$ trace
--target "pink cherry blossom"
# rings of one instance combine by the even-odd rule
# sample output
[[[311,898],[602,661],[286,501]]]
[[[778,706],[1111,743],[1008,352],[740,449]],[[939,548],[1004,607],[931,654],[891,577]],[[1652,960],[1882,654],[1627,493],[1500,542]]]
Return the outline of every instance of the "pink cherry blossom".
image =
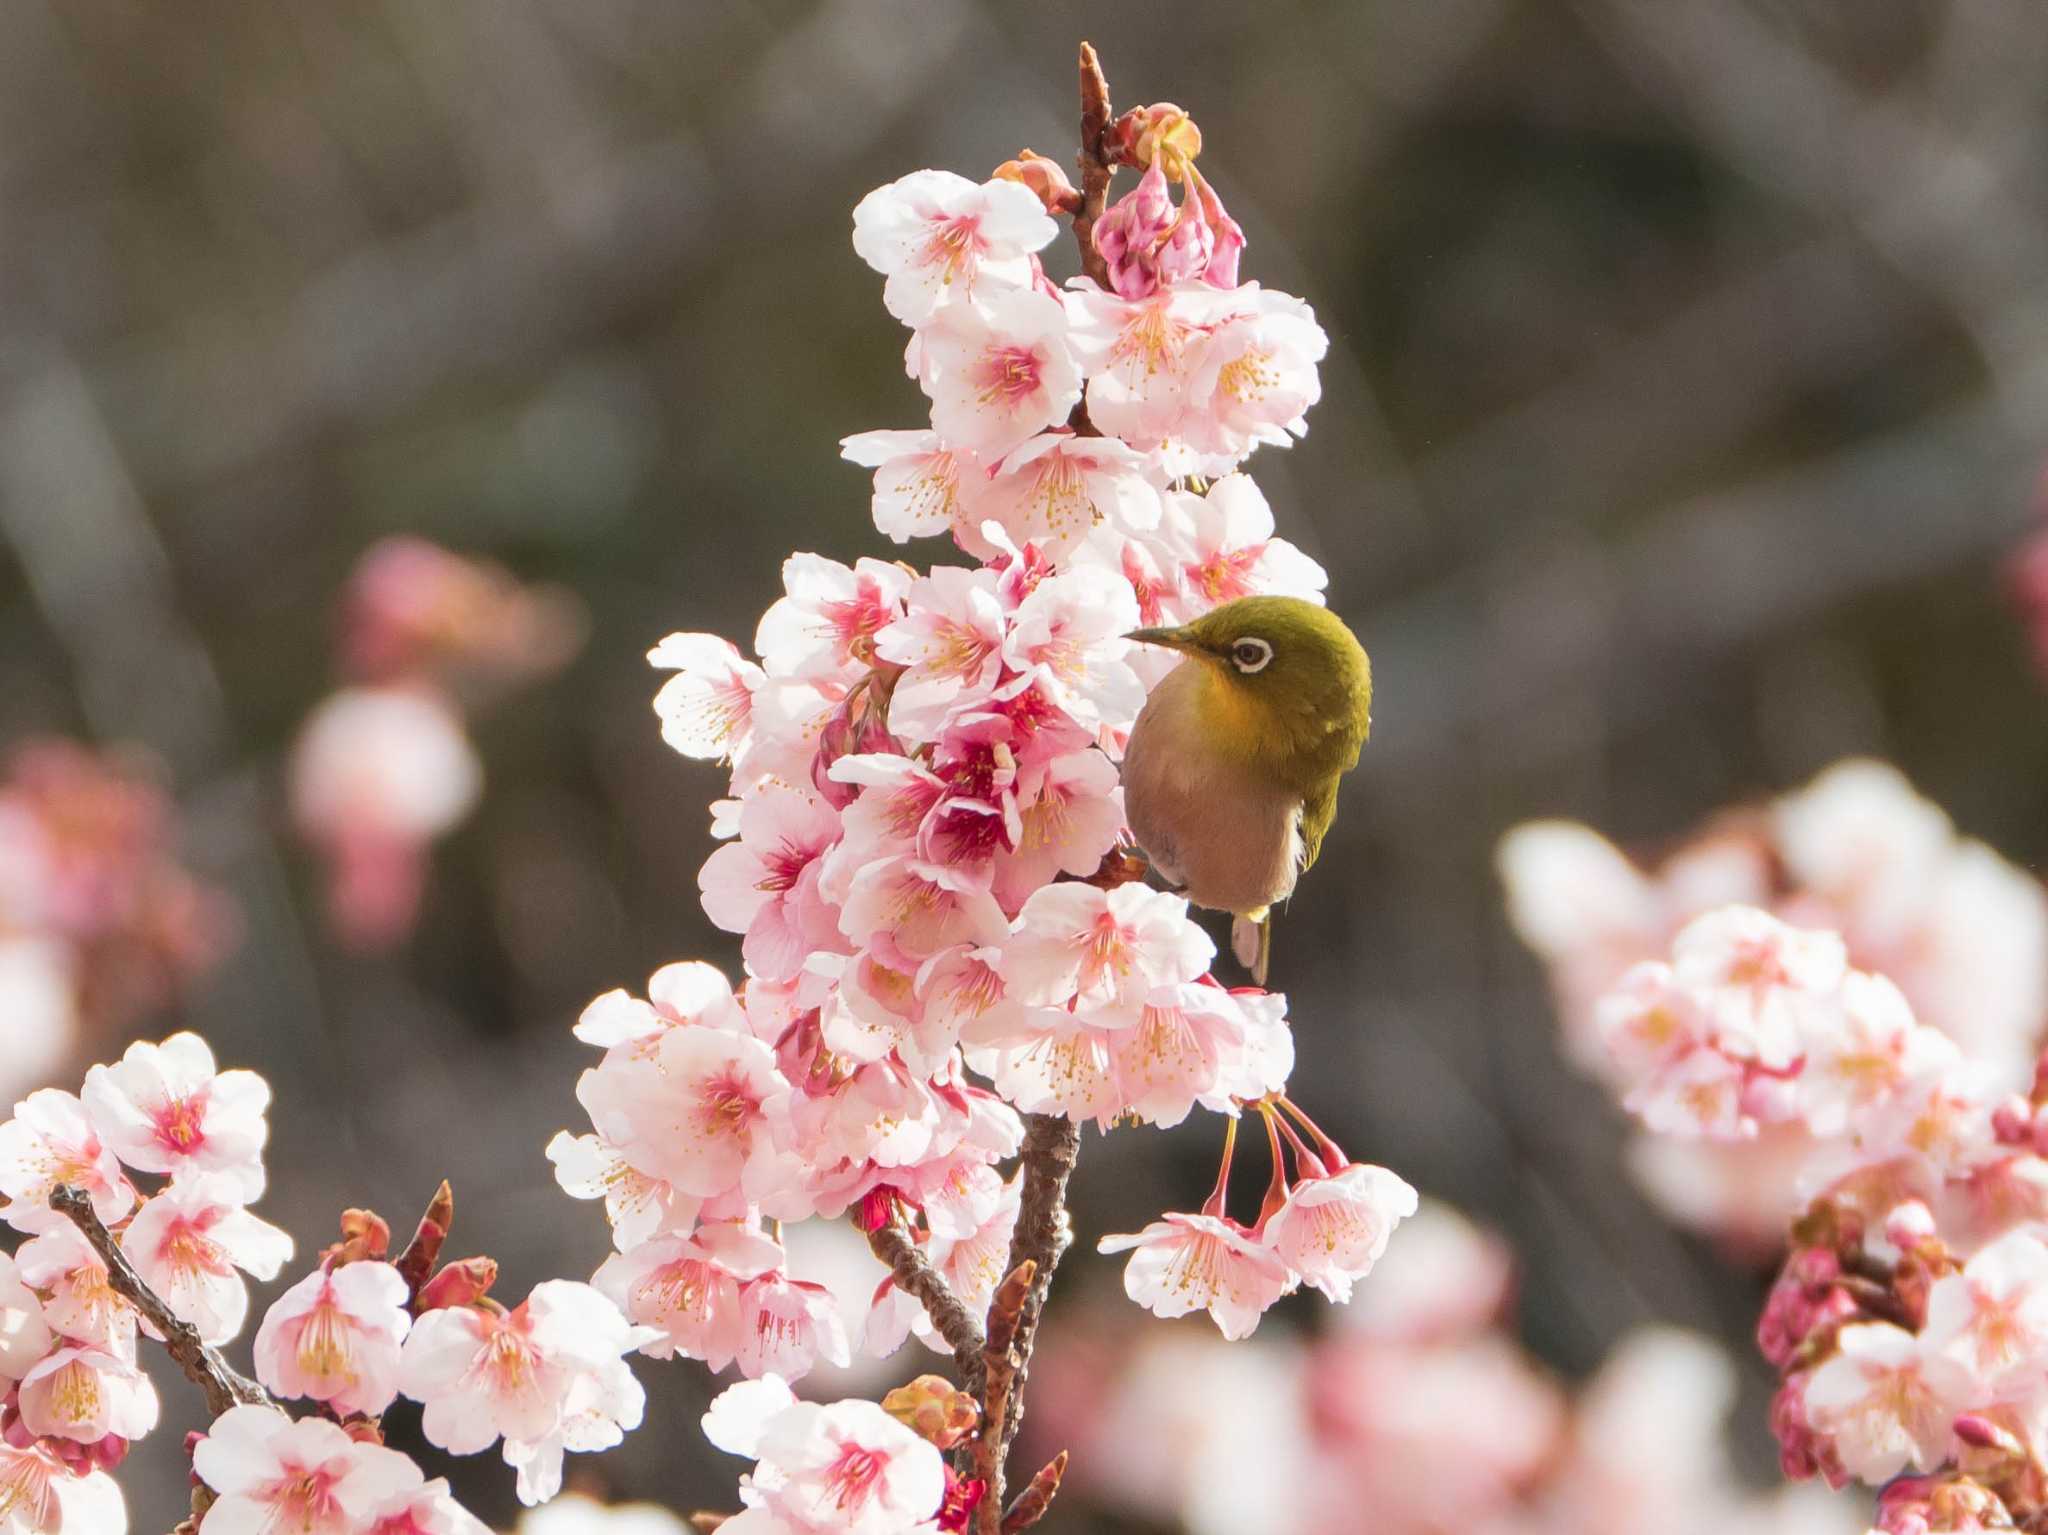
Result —
[[[98,1348],[69,1346],[56,1349],[32,1368],[21,1380],[18,1401],[23,1423],[29,1432],[93,1445],[111,1435],[129,1441],[145,1436],[156,1424],[160,1408],[155,1388],[135,1364]]]
[[[915,964],[958,945],[999,945],[1009,933],[1009,921],[987,885],[987,877],[908,857],[877,860],[862,870],[849,886],[841,919],[841,929],[852,942],[865,945],[878,934],[887,934],[897,952]]]
[[[946,1489],[940,1452],[870,1401],[843,1401],[823,1405],[796,1401],[778,1376],[733,1386],[714,1401],[703,1422],[707,1438],[726,1451],[759,1459],[747,1486],[752,1509],[777,1522],[759,1529],[781,1528],[810,1535],[901,1535],[928,1530]]]
[[[1248,284],[1227,296],[1234,312],[1211,330],[1189,386],[1188,439],[1201,452],[1239,458],[1261,443],[1282,446],[1306,432],[1305,412],[1321,398],[1318,365],[1328,350],[1328,340],[1309,306],[1296,298]]]
[[[230,1177],[208,1176],[177,1181],[145,1201],[121,1236],[122,1248],[145,1280],[181,1319],[193,1324],[207,1343],[222,1343],[239,1333],[247,1314],[248,1294],[238,1269],[265,1281],[274,1277],[293,1251],[290,1235],[252,1215],[239,1201],[242,1185]]]
[[[1674,983],[1690,992],[1710,1016],[1719,1048],[1729,1055],[1775,1069],[1788,1065],[1800,1056],[1809,1001],[1832,994],[1847,973],[1846,950],[1837,934],[1799,930],[1757,909],[1734,907],[1707,914],[1690,923],[1672,943]]]
[[[109,1225],[120,1222],[134,1206],[136,1194],[114,1154],[92,1124],[79,1097],[47,1087],[34,1092],[16,1106],[14,1118],[0,1124],[0,1193],[8,1198],[4,1216],[18,1231],[33,1232],[70,1224],[47,1206],[48,1195],[60,1185],[81,1188],[90,1196],[95,1215]]]
[[[1275,523],[1271,509],[1254,482],[1244,474],[1231,474],[1217,480],[1202,497],[1179,491],[1168,495],[1169,507],[1186,529],[1181,571],[1182,588],[1200,612],[1243,596],[1264,593],[1289,595],[1320,602],[1329,577],[1322,567],[1288,542],[1274,536]]]
[[[1048,559],[1061,562],[1098,524],[1125,533],[1157,527],[1161,516],[1160,493],[1147,477],[1148,459],[1115,438],[1081,437],[1063,428],[1035,436],[1008,452],[984,477],[964,489],[971,516],[957,534],[967,552],[986,559],[997,550],[978,530],[985,520],[999,524],[1015,544],[1036,543]]]
[[[104,1143],[131,1167],[162,1174],[206,1173],[228,1178],[241,1188],[243,1203],[260,1197],[265,1182],[261,1155],[269,1133],[265,1116],[271,1097],[269,1085],[253,1071],[217,1071],[211,1050],[197,1034],[177,1033],[159,1044],[140,1042],[130,1045],[116,1066],[94,1065],[85,1076],[83,1105]]]
[[[1127,583],[1098,567],[1083,566],[1041,580],[1018,608],[1005,640],[1004,661],[1023,678],[1038,682],[1053,705],[1089,730],[1107,724],[1126,730],[1144,701],[1144,688],[1124,657],[1129,647],[1120,638],[1137,624],[1137,608]]]
[[[421,1473],[404,1455],[384,1447],[355,1440],[336,1423],[316,1418],[294,1420],[269,1406],[236,1406],[218,1418],[192,1451],[194,1472],[219,1496],[200,1524],[201,1535],[268,1535],[288,1529],[295,1535],[359,1535],[374,1510],[418,1485]]]
[[[1837,1352],[1816,1370],[1805,1386],[1804,1405],[1811,1428],[1828,1439],[1845,1469],[1867,1481],[1879,1484],[1909,1464],[1922,1471],[1938,1466],[1948,1453],[1956,1404],[1944,1399],[1925,1372],[1925,1357],[1919,1338],[1890,1323],[1859,1323],[1842,1328],[1837,1336]]]
[[[1265,1224],[1266,1243],[1288,1270],[1338,1303],[1350,1301],[1354,1283],[1368,1273],[1384,1251],[1396,1225],[1418,1209],[1418,1196],[1411,1186],[1383,1166],[1353,1164],[1329,1176],[1305,1178],[1288,1191],[1284,1204]]]
[[[1035,194],[1018,183],[998,179],[977,185],[951,172],[920,170],[867,194],[854,211],[854,249],[873,269],[885,275],[884,304],[891,315],[911,326],[924,324],[940,306],[1008,288],[1027,288],[1033,279],[1029,255],[1047,245],[1059,231]]]
[[[877,650],[882,658],[907,669],[892,691],[889,720],[892,731],[913,740],[937,740],[950,714],[986,697],[994,689],[1000,670],[1006,617],[990,573],[942,566],[912,584],[905,613],[877,635]]]
[[[780,1266],[785,1258],[778,1244],[746,1223],[712,1223],[687,1236],[658,1236],[607,1259],[591,1280],[632,1321],[653,1333],[639,1348],[654,1359],[682,1355],[703,1361],[713,1372],[722,1370],[740,1354],[743,1317],[740,1284]]]
[[[811,681],[849,681],[873,660],[875,635],[898,617],[911,579],[901,566],[874,559],[861,559],[852,568],[815,554],[793,554],[782,567],[786,595],[771,606],[760,621],[755,645],[768,676]]]
[[[645,1400],[619,1356],[650,1340],[653,1331],[632,1325],[611,1300],[589,1285],[559,1279],[542,1283],[517,1308],[459,1307],[431,1310],[416,1321],[402,1348],[399,1390],[424,1404],[422,1428],[429,1441],[454,1454],[475,1454],[503,1436],[505,1461],[521,1469],[520,1492],[525,1501],[542,1501],[558,1486],[562,1450],[592,1445],[637,1424]]]
[[[486,1526],[454,1500],[445,1479],[435,1478],[394,1493],[378,1504],[367,1517],[364,1535],[491,1535]]]
[[[1063,872],[1079,877],[1093,874],[1119,838],[1124,821],[1119,773],[1102,753],[1090,749],[1031,762],[1019,768],[1015,789],[1019,828],[1014,846],[996,854],[992,891],[1007,911],[1017,911],[1030,894]]]
[[[788,1099],[789,1087],[776,1068],[772,1051],[756,1038],[693,1025],[667,1031],[651,1058],[614,1055],[580,1079],[577,1092],[599,1132],[636,1167],[690,1198],[711,1199],[733,1192],[749,1175],[758,1181],[774,1154],[769,1130]]]
[[[125,1359],[134,1359],[137,1312],[110,1287],[107,1266],[76,1226],[66,1219],[19,1247],[14,1262],[20,1281],[44,1293],[41,1313],[51,1328],[66,1337],[92,1344]],[[6,1348],[0,1345],[0,1375],[11,1375]],[[0,1309],[6,1306],[4,1293],[0,1293]]]
[[[1026,1005],[1099,1007],[1113,1003],[1140,1004],[1154,986],[1197,979],[1214,956],[1214,945],[1189,918],[1186,900],[1130,883],[1108,890],[1077,883],[1058,883],[1039,890],[1025,902],[999,964],[1009,994]]]
[[[842,457],[853,463],[874,469],[872,513],[876,528],[900,544],[913,538],[964,529],[960,495],[964,474],[978,473],[976,466],[929,430],[879,430],[855,434],[841,440]]]
[[[1098,1251],[1106,1254],[1134,1250],[1125,1270],[1124,1285],[1130,1298],[1162,1318],[1172,1318],[1205,1308],[1227,1339],[1247,1338],[1267,1309],[1288,1289],[1287,1268],[1243,1228],[1223,1216],[1170,1214],[1136,1234],[1105,1236],[1098,1243]]]
[[[1045,429],[1063,423],[1082,394],[1081,374],[1068,342],[1066,315],[1059,302],[1038,292],[1022,289],[986,295],[938,309],[918,333],[918,381],[932,404],[933,426],[944,440],[987,461],[999,458]]]
[[[392,1264],[363,1260],[312,1273],[285,1292],[269,1308],[254,1340],[257,1377],[278,1396],[313,1398],[341,1414],[380,1414],[396,1396],[400,1346],[410,1327],[408,1284]]]
[[[765,673],[728,641],[712,634],[672,633],[647,653],[653,667],[676,672],[657,692],[653,706],[661,722],[662,739],[682,755],[703,760],[735,761],[745,756],[752,739],[754,698],[765,680]]]
[[[1088,413],[1096,427],[1144,453],[1182,432],[1190,391],[1212,326],[1229,310],[1223,296],[1203,286],[1179,286],[1133,301],[1102,290],[1085,279],[1076,279],[1064,296],[1072,327],[1072,344],[1086,371]]]
[[[1920,1340],[1932,1368],[1951,1367],[1961,1378],[1944,1381],[1948,1394],[1958,1400],[1983,1403],[2033,1395],[2048,1357],[2048,1248],[2036,1232],[2022,1228],[2011,1231],[1971,1257],[1960,1273],[1938,1279],[1928,1294],[1926,1324]]]
[[[0,1441],[0,1530],[7,1535],[124,1535],[129,1525],[122,1495],[113,1480],[100,1470],[78,1475],[53,1449],[40,1442],[22,1446]]]
[[[623,1046],[638,1054],[656,1049],[663,1031],[680,1026],[696,1024],[740,1034],[749,1032],[743,1012],[723,971],[698,960],[663,965],[649,980],[645,1002],[619,989],[605,993],[586,1007],[572,1031],[580,1041],[607,1049]]]
[[[837,925],[834,914],[819,892],[820,858],[838,837],[838,821],[828,806],[807,793],[771,782],[746,799],[741,810],[739,840],[714,851],[698,875],[706,913],[723,930],[746,934],[743,950],[750,972],[772,980],[792,979],[811,950],[836,947]]]
[[[754,1379],[771,1373],[793,1381],[809,1373],[819,1359],[844,1368],[851,1356],[847,1331],[834,1296],[822,1285],[794,1279],[776,1268],[748,1280],[741,1288],[738,1363],[742,1373]]]
[[[631,1250],[661,1232],[684,1228],[693,1223],[702,1202],[679,1193],[665,1180],[636,1167],[620,1150],[595,1134],[575,1136],[563,1130],[548,1142],[545,1153],[554,1166],[557,1183],[572,1199],[603,1199],[616,1246],[622,1251]]]
[[[994,1081],[999,1092],[1024,1112],[1057,1114],[1079,1121],[1093,1120],[1104,1129],[1130,1109],[1113,1054],[1113,1041],[1134,1022],[1135,1008],[1093,1007],[1084,1016],[1062,1009],[1030,1008],[1018,1015],[1017,1042],[990,1057],[971,1060]]]
[[[1173,204],[1162,157],[1155,155],[1136,187],[1107,209],[1093,229],[1093,241],[1108,267],[1111,287],[1121,296],[1134,300],[1148,297],[1162,285],[1202,279],[1214,255],[1214,236],[1191,184],[1183,206]]]

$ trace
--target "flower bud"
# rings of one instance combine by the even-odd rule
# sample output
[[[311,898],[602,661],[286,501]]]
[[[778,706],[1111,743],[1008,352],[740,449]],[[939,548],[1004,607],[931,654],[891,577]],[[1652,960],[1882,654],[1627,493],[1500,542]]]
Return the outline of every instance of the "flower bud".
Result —
[[[422,1315],[430,1310],[472,1305],[485,1296],[495,1282],[498,1274],[498,1265],[493,1258],[477,1256],[447,1265],[420,1289],[415,1310]]]
[[[973,1398],[936,1374],[925,1374],[889,1392],[882,1400],[884,1410],[942,1451],[952,1447],[974,1430],[979,1418],[979,1410]]]
[[[1036,194],[1048,213],[1072,215],[1082,207],[1082,194],[1072,185],[1059,163],[1027,148],[1020,151],[1017,158],[1005,162],[994,171],[994,178],[1017,182]]]
[[[1179,180],[1179,168],[1194,160],[1201,152],[1202,140],[1199,128],[1183,109],[1170,102],[1130,110],[1117,119],[1105,136],[1105,145],[1113,162],[1148,168],[1161,159],[1171,162],[1168,168],[1172,179]]]
[[[1999,1142],[2006,1145],[2031,1145],[2035,1137],[2034,1105],[2021,1095],[2013,1094],[1999,1103],[1992,1113],[1992,1126],[1994,1134]]]
[[[1884,1233],[1886,1241],[1901,1251],[1910,1251],[1935,1237],[1937,1229],[1933,1214],[1924,1201],[1912,1198],[1893,1208],[1885,1218]]]

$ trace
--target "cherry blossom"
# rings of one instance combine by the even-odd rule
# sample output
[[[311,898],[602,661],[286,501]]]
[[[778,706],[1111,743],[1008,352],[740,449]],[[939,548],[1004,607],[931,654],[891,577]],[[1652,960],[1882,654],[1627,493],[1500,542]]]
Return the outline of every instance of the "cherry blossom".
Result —
[[[940,1452],[872,1402],[844,1401],[824,1405],[796,1401],[780,1377],[772,1376],[731,1388],[714,1401],[704,1420],[705,1435],[720,1449],[759,1460],[745,1490],[754,1510],[785,1529],[817,1535],[896,1535],[930,1529],[946,1487]]]
[[[1106,1254],[1132,1250],[1123,1278],[1128,1295],[1156,1315],[1171,1318],[1206,1309],[1228,1340],[1249,1336],[1266,1310],[1288,1289],[1289,1275],[1282,1261],[1237,1223],[1219,1216],[1170,1213],[1137,1234],[1104,1236],[1097,1250]]]
[[[145,1201],[122,1234],[120,1245],[145,1280],[178,1317],[197,1328],[205,1342],[221,1343],[239,1333],[247,1314],[248,1292],[238,1270],[264,1280],[273,1279],[292,1253],[291,1236],[250,1213],[239,1200],[244,1185],[229,1176],[208,1175],[174,1182]]]
[[[42,1303],[25,1282],[16,1260],[0,1253],[0,1381],[19,1382],[48,1353],[52,1342],[52,1331]]]
[[[1290,1189],[1281,1208],[1268,1219],[1265,1241],[1287,1269],[1337,1302],[1349,1301],[1354,1283],[1365,1276],[1384,1252],[1397,1223],[1416,1212],[1419,1197],[1411,1186],[1383,1166],[1353,1164],[1325,1177],[1308,1177]]]
[[[268,1136],[269,1084],[248,1070],[217,1071],[211,1050],[200,1037],[187,1031],[155,1044],[140,1042],[130,1045],[116,1066],[95,1065],[87,1072],[82,1096],[86,1111],[105,1145],[130,1167],[161,1174],[211,1174],[230,1180],[241,1189],[244,1203],[260,1198],[264,1185],[262,1151]]]
[[[1185,899],[1130,884],[1107,890],[1085,885],[1061,883],[1043,887],[1024,902],[1010,942],[1003,949],[1000,970],[1009,994],[1025,1004],[1056,1007],[1072,1002],[1088,1007],[1141,1003],[1154,986],[1194,980],[1206,970],[1215,948],[1202,931],[1187,921]]]
[[[98,1348],[70,1346],[54,1349],[20,1380],[18,1402],[23,1424],[30,1432],[94,1445],[111,1435],[126,1440],[139,1439],[156,1425],[160,1406],[153,1386],[133,1363]]]
[[[258,1330],[253,1347],[258,1378],[280,1396],[309,1398],[328,1404],[336,1413],[378,1415],[396,1398],[401,1344],[411,1325],[408,1284],[393,1265],[385,1262],[361,1261],[313,1272],[273,1302]]]
[[[612,1300],[631,1321],[646,1328],[651,1335],[638,1346],[641,1352],[657,1359],[681,1355],[703,1361],[713,1372],[725,1369],[742,1352],[744,1319],[740,1285],[781,1266],[785,1255],[775,1242],[744,1223],[711,1223],[686,1236],[652,1237],[608,1258],[592,1278],[593,1286]]]
[[[77,1474],[43,1442],[22,1446],[0,1441],[0,1530],[7,1535],[73,1535],[77,1531],[96,1535],[126,1535],[130,1525],[121,1493],[112,1479],[100,1470]]]
[[[664,741],[683,755],[706,760],[738,760],[745,756],[751,739],[754,698],[766,679],[762,668],[747,659],[728,641],[713,635],[694,633],[671,633],[647,653],[650,665],[677,673],[657,692],[654,703]]]
[[[1033,290],[1017,289],[944,305],[919,332],[917,379],[932,405],[933,426],[942,438],[986,461],[999,458],[1048,428],[1063,423],[1083,392],[1081,373],[1068,342],[1065,312],[1057,301]]]
[[[1063,429],[1042,433],[1011,450],[981,478],[964,488],[970,516],[956,531],[956,538],[971,555],[988,558],[999,548],[978,530],[984,521],[996,522],[1014,544],[1033,543],[1052,561],[1063,561],[1094,528],[1105,523],[1125,533],[1155,528],[1161,517],[1160,494],[1148,478],[1147,457],[1114,438],[1082,437]]]
[[[376,1509],[417,1486],[421,1473],[402,1453],[357,1440],[335,1423],[315,1418],[295,1420],[272,1408],[251,1405],[233,1407],[216,1420],[192,1450],[194,1470],[219,1497],[202,1519],[199,1535],[265,1535],[288,1528],[296,1535],[358,1535]]]
[[[1814,1427],[1830,1436],[1836,1453],[1850,1473],[1878,1483],[1910,1464],[1923,1472],[1939,1464],[1948,1451],[1955,1406],[1943,1398],[1926,1375],[1921,1342],[1911,1333],[1886,1323],[1861,1323],[1843,1328],[1837,1338],[1837,1352],[1815,1372],[1804,1393],[1805,1410]]]
[[[2048,1357],[2048,1249],[2038,1232],[2019,1227],[1973,1255],[1959,1273],[1940,1278],[1928,1293],[1926,1325],[1920,1337],[1931,1367],[1952,1366],[1962,1373],[1963,1380],[1949,1383],[1950,1396],[1985,1403],[2034,1394]]]
[[[403,1344],[398,1389],[424,1404],[422,1429],[429,1441],[455,1454],[474,1454],[503,1437],[505,1462],[519,1468],[522,1501],[542,1502],[558,1487],[563,1449],[590,1447],[639,1421],[645,1397],[619,1356],[651,1339],[653,1330],[635,1326],[600,1292],[576,1281],[554,1280],[542,1283],[515,1309],[463,1306],[435,1309],[419,1317]]]
[[[89,1195],[95,1214],[105,1223],[119,1222],[134,1206],[136,1195],[113,1150],[104,1143],[79,1097],[52,1087],[33,1092],[15,1107],[14,1117],[0,1124],[0,1193],[8,1197],[4,1218],[18,1230],[31,1233],[67,1223],[47,1207],[48,1195],[59,1186],[79,1187]]]
[[[752,971],[770,979],[791,979],[813,948],[835,946],[838,924],[818,888],[819,858],[836,840],[839,822],[822,802],[805,792],[773,783],[743,802],[738,840],[714,852],[698,878],[707,915],[724,930],[745,934],[744,954]]]
[[[93,1344],[123,1358],[134,1358],[137,1316],[132,1306],[111,1289],[106,1264],[74,1224],[66,1219],[21,1245],[14,1258],[19,1280],[44,1294],[40,1311],[52,1329],[66,1337]],[[0,1375],[10,1374],[4,1356],[0,1356]]]
[[[997,179],[978,185],[948,171],[920,170],[869,193],[855,209],[853,244],[861,258],[886,277],[883,300],[889,314],[913,326],[927,322],[939,307],[1003,288],[1024,288],[1032,282],[1030,255],[1054,239],[1058,229],[1036,196],[1018,183]]]

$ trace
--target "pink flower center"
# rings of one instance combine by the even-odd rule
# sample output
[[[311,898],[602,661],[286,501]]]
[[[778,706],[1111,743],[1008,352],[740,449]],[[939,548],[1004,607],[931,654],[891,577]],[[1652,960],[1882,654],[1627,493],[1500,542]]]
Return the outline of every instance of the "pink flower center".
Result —
[[[359,1377],[353,1363],[353,1332],[351,1320],[326,1292],[306,1316],[300,1332],[297,1353],[299,1367],[307,1375],[326,1382],[354,1384]]]
[[[773,894],[783,894],[794,888],[812,858],[811,850],[785,838],[776,847],[762,854],[762,876],[756,883],[756,889]]]
[[[263,1498],[273,1509],[268,1528],[281,1532],[311,1532],[342,1526],[347,1519],[333,1493],[335,1478],[322,1469],[294,1469],[296,1474],[289,1473],[270,1486]]]
[[[1190,581],[1201,589],[1211,602],[1222,602],[1253,594],[1250,577],[1266,547],[1264,542],[1234,551],[1218,551],[1202,564],[1188,566],[1187,573]]]
[[[743,1132],[759,1111],[760,1099],[750,1082],[736,1071],[730,1070],[705,1080],[700,1092],[700,1116],[712,1133],[734,1134]]]
[[[834,640],[840,660],[870,663],[874,660],[873,636],[895,617],[872,580],[863,577],[853,598],[822,603],[819,610]]]
[[[1007,411],[1016,411],[1041,388],[1042,362],[1035,348],[1019,346],[995,346],[983,353],[976,376],[978,402],[987,405],[995,405]]]
[[[165,1261],[175,1270],[188,1276],[206,1273],[221,1277],[232,1276],[233,1266],[220,1246],[208,1236],[199,1221],[181,1219],[172,1223],[164,1239],[162,1250]]]
[[[154,1116],[156,1138],[175,1154],[190,1154],[204,1142],[203,1122],[207,1105],[207,1092],[202,1088],[189,1096],[172,1098],[157,1110]]]
[[[40,1451],[0,1446],[0,1520],[15,1518],[32,1531],[56,1529],[61,1516],[51,1476],[55,1463]]]
[[[1132,969],[1132,959],[1126,934],[1113,915],[1106,912],[1099,917],[1084,938],[1082,985],[1084,989],[1098,984],[1106,978],[1121,978],[1129,975]]]
[[[834,1493],[836,1507],[850,1511],[862,1507],[874,1492],[887,1468],[888,1458],[854,1443],[842,1444],[839,1456],[827,1470],[825,1479]]]
[[[921,264],[942,268],[944,281],[950,282],[981,247],[978,230],[979,220],[978,216],[958,216],[948,219],[934,220],[920,256]]]

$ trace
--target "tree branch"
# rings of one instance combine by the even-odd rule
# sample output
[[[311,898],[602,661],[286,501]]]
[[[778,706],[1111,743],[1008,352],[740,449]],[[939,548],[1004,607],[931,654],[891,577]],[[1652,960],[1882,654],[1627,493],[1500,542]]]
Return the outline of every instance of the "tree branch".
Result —
[[[1016,1434],[1022,1415],[1022,1388],[1028,1375],[1036,1329],[1054,1270],[1072,1240],[1065,1204],[1066,1189],[1079,1153],[1079,1127],[1065,1116],[1034,1114],[1026,1116],[1026,1136],[1022,1153],[1024,1184],[1009,1256],[1012,1270],[1029,1260],[1035,1268],[1018,1320],[1014,1346],[1017,1357],[1016,1385],[1010,1396],[1003,1432],[1005,1447]]]
[[[129,1302],[163,1340],[170,1355],[204,1394],[210,1416],[217,1418],[236,1405],[278,1406],[263,1386],[234,1370],[217,1350],[204,1342],[194,1326],[180,1319],[140,1276],[115,1237],[94,1212],[89,1195],[76,1187],[62,1186],[48,1196],[51,1207],[64,1215],[79,1229],[107,1267],[110,1288]]]
[[[1081,143],[1077,162],[1081,175],[1082,205],[1072,224],[1084,273],[1105,288],[1109,286],[1108,267],[1093,241],[1093,229],[1105,209],[1114,167],[1104,140],[1113,119],[1106,81],[1093,46],[1085,41],[1080,45],[1079,68],[1081,111]]]
[[[872,1253],[889,1267],[896,1286],[918,1300],[953,1353],[963,1388],[979,1400],[987,1384],[983,1354],[986,1345],[982,1329],[933,1264],[900,1224],[890,1223],[867,1234]]]

